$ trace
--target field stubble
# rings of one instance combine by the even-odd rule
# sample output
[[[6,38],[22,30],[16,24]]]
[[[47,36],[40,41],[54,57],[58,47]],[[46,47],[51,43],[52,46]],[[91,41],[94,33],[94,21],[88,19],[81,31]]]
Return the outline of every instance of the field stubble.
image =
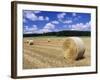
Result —
[[[90,42],[91,44],[90,37],[81,37],[83,41],[85,44],[86,50],[84,56],[84,58],[80,60],[78,60],[73,63],[68,63],[70,62],[65,59],[64,58],[62,49],[63,51],[62,46],[62,44],[65,38],[63,37],[56,37],[58,38],[54,37],[35,37],[31,38],[31,37],[29,38],[24,38],[23,45],[24,48],[23,53],[23,69],[29,69],[44,68],[52,68],[56,67],[54,68],[59,67],[70,67],[85,66],[90,66],[90,62],[91,56],[90,57],[91,52],[90,52],[91,50],[90,49],[91,47]],[[24,43],[28,40],[32,40],[34,41],[34,45],[30,45],[26,43]]]

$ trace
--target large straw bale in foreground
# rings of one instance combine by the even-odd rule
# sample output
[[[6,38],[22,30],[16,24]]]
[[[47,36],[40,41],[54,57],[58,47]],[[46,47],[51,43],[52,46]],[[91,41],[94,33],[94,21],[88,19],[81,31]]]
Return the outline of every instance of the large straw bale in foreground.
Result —
[[[82,58],[83,58],[84,53],[85,51],[85,47],[83,41],[82,42],[81,38],[77,37],[69,37],[66,39],[65,40],[63,44],[63,49],[64,53],[63,51],[64,55],[64,58],[68,60],[69,61],[73,61],[78,60]]]

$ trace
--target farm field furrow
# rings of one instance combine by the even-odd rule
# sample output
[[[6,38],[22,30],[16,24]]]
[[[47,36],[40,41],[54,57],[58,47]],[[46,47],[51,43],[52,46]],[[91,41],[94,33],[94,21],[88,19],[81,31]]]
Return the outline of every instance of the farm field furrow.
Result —
[[[34,38],[30,37],[32,38],[28,37],[30,38],[24,38],[23,41],[24,39],[23,43],[24,41],[23,46],[24,47],[23,54],[24,52],[23,57],[23,69],[28,69],[43,68],[47,68],[62,67],[73,67],[77,66],[75,67],[80,66],[89,66],[90,64],[90,58],[91,60],[90,52],[90,48],[91,44],[90,46],[91,40],[90,42],[90,37],[82,37],[83,42],[84,41],[86,48],[85,54],[83,59],[76,61],[73,63],[69,63],[69,61],[68,61],[64,58],[63,53],[62,44],[65,38],[64,37],[60,38],[59,37],[55,38],[56,37],[49,37],[51,38],[47,37],[44,38],[40,37]],[[34,44],[32,45],[27,44],[29,43],[24,43],[28,40],[33,40],[34,42]],[[48,38],[49,40],[51,42],[48,42]]]
[[[61,52],[58,51],[57,53],[53,54],[50,51],[48,52],[48,49],[45,50],[45,52],[43,52],[43,48],[42,51],[39,48],[36,50],[33,49],[33,52],[32,49],[27,50],[25,48],[24,53],[26,53],[31,56],[37,58],[38,60],[42,61],[41,63],[45,63],[46,64],[48,63],[49,65],[52,65],[47,67],[51,67],[54,66],[54,67],[60,67],[60,66],[63,66],[67,64],[66,61],[65,62],[63,56],[60,54]],[[59,55],[60,54],[61,56],[57,56],[57,54]],[[52,50],[52,52],[55,52]],[[59,54],[58,53],[59,52]],[[40,59],[41,59],[41,60]]]

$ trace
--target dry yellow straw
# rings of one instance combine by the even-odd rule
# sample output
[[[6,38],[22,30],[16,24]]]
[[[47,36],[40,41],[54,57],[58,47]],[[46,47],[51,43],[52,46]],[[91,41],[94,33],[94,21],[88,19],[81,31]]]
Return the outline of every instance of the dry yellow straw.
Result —
[[[81,38],[77,37],[69,37],[67,38],[66,38],[63,44],[63,49],[64,53],[63,51],[64,55],[64,58],[70,61],[73,61],[83,58],[84,53],[85,51],[85,47],[83,42]]]

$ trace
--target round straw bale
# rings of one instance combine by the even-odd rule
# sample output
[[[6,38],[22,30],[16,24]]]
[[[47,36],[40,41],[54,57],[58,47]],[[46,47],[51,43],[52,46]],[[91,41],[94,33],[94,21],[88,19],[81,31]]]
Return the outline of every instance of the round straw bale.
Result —
[[[29,45],[33,45],[33,43],[34,45],[33,40],[29,40],[28,44],[29,42]]]
[[[50,42],[50,40],[47,41]]]
[[[71,61],[79,60],[79,59],[83,58],[84,53],[85,51],[85,47],[83,41],[82,42],[81,38],[77,37],[69,37],[66,39],[65,40],[63,44],[63,49],[64,53],[63,51],[64,55],[64,58]]]
[[[26,43],[29,43],[30,40],[27,40]]]
[[[47,39],[48,42],[51,42],[50,39]]]

